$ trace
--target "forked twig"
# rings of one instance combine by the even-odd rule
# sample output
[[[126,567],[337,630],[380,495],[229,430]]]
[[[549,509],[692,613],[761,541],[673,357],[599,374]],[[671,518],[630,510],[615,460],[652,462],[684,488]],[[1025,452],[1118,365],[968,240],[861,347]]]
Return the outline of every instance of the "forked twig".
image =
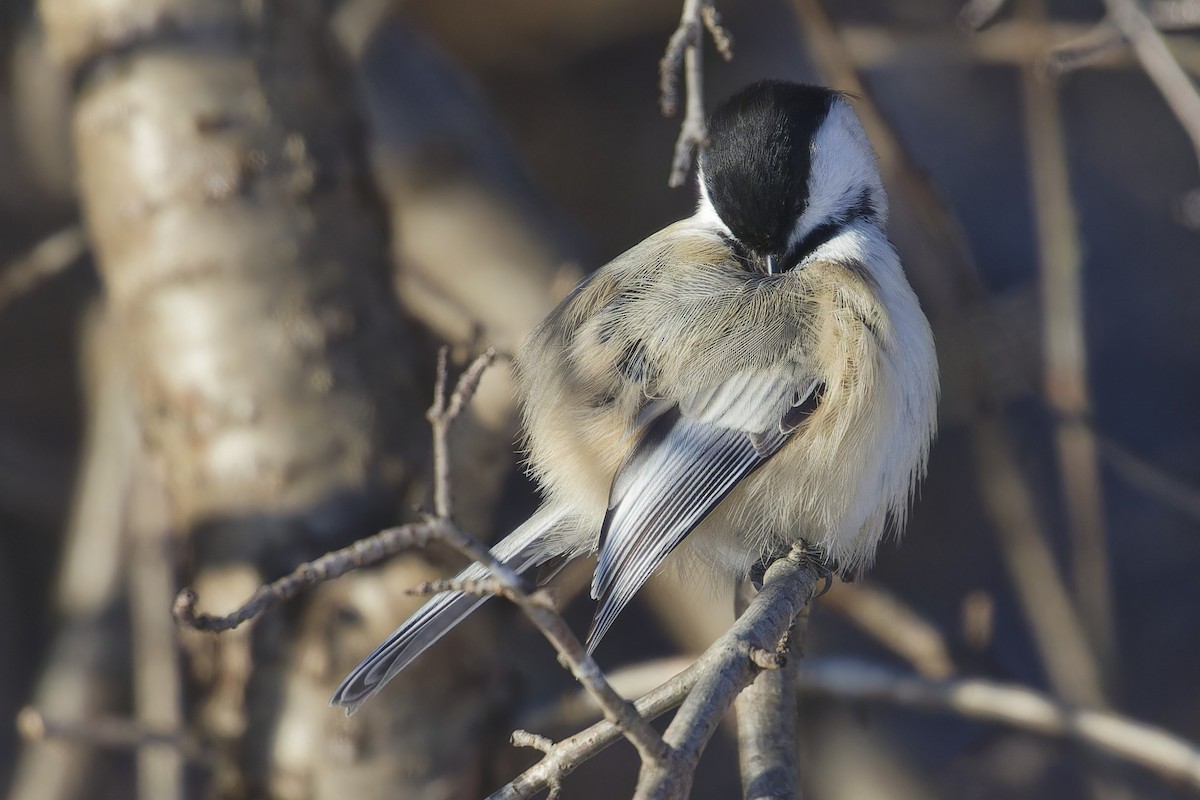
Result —
[[[675,147],[668,184],[672,189],[681,186],[686,182],[695,152],[707,144],[707,131],[703,101],[702,34],[706,29],[713,38],[718,53],[727,61],[732,58],[732,42],[729,33],[721,24],[719,15],[710,0],[685,0],[679,24],[670,38],[659,68],[660,106],[663,116],[674,116],[679,110],[679,77],[682,72],[685,84],[686,102],[684,117]]]

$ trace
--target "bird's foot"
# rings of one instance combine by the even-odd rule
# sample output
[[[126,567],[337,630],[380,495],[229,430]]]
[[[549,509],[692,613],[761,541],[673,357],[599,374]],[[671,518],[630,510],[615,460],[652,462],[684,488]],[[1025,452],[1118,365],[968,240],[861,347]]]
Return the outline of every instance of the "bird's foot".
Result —
[[[833,576],[839,572],[837,564],[818,550],[801,541],[792,546],[765,554],[758,562],[751,567],[749,578],[756,592],[762,589],[766,573],[772,564],[782,558],[795,558],[806,562],[815,569],[824,582],[824,586],[815,597],[820,597],[828,591],[832,584]]]

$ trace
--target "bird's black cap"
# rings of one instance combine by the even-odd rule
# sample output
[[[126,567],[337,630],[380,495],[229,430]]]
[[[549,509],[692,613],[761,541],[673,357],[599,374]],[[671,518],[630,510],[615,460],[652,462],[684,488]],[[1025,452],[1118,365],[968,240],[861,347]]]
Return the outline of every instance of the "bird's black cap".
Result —
[[[740,243],[759,256],[783,252],[798,217],[806,207],[812,140],[840,93],[823,87],[767,79],[750,85],[729,98],[712,113],[708,123],[708,143],[701,155],[704,182],[715,211]]]

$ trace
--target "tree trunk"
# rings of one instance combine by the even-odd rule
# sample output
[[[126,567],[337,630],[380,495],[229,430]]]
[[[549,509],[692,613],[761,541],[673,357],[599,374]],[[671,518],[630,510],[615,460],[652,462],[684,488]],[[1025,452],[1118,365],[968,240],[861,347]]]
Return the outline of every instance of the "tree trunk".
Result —
[[[164,471],[170,513],[161,535],[178,534],[194,557],[190,575],[206,608],[220,613],[241,602],[260,581],[395,521],[413,476],[422,472],[428,381],[415,381],[416,328],[403,321],[390,286],[386,221],[368,177],[350,79],[318,0],[281,3],[232,0],[42,0],[41,12],[53,50],[68,68],[76,90],[73,124],[82,205],[114,324],[127,347],[143,445]],[[435,674],[403,680],[349,723],[325,704],[339,677],[402,615],[411,560],[322,590],[295,614],[274,613],[229,636],[185,636],[190,670],[201,692],[190,715],[217,756],[206,795],[296,797],[353,796],[466,797],[478,793],[481,749],[460,743],[478,739],[496,682],[474,651],[487,643],[478,636]],[[437,731],[408,723],[417,707],[440,714]]]

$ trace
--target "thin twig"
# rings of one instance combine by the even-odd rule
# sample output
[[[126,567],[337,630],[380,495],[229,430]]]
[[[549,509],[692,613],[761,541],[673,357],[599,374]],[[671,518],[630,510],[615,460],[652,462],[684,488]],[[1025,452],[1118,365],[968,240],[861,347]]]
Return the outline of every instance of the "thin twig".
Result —
[[[513,599],[504,585],[493,577],[477,579],[442,579],[423,582],[406,590],[407,594],[418,596],[430,596],[446,592],[460,592],[468,595],[494,597],[500,597],[511,600]]]
[[[128,719],[112,717],[100,717],[83,720],[69,720],[47,717],[35,707],[25,707],[17,714],[16,727],[23,739],[30,742],[60,740],[87,744],[94,747],[112,750],[137,750],[148,747],[172,747],[191,761],[203,761],[206,757],[203,749],[195,738],[183,732],[150,728]]]
[[[1022,91],[1032,202],[1036,223],[1042,316],[1043,388],[1049,406],[1059,417],[1076,421],[1056,427],[1055,439],[1063,498],[1067,512],[1074,600],[1101,665],[1114,665],[1116,650],[1106,524],[1095,442],[1089,429],[1080,422],[1090,411],[1081,273],[1083,262],[1077,214],[1069,180],[1065,135],[1056,88],[1038,75],[1034,66],[1022,68]],[[1045,11],[1036,0],[1020,3],[1020,15],[1032,24],[1045,23]]]
[[[643,762],[635,795],[636,800],[661,800],[687,797],[699,758],[719,723],[740,692],[756,678],[761,669],[749,657],[752,649],[774,650],[799,613],[815,595],[827,573],[802,545],[796,545],[787,557],[779,559],[768,569],[762,589],[735,624],[697,660],[699,679],[670,724],[663,738],[677,756],[669,762],[656,764]]]
[[[618,726],[606,719],[556,744],[542,760],[501,789],[489,796],[488,800],[529,800],[552,783],[563,779],[581,765],[622,738],[622,732]],[[677,707],[697,683],[701,672],[699,662],[695,662],[655,689],[634,702],[634,706],[645,719],[652,720]]]
[[[969,30],[976,31],[980,30],[997,17],[1007,3],[1007,0],[967,0],[959,13],[958,19],[959,25]]]
[[[181,590],[175,599],[172,609],[176,621],[185,627],[208,632],[220,632],[230,630],[276,606],[297,596],[306,590],[351,571],[375,564],[406,550],[423,547],[439,536],[437,526],[428,522],[419,522],[388,529],[336,551],[327,554],[314,561],[301,564],[287,576],[258,589],[249,600],[233,612],[224,616],[198,613],[196,609],[197,595],[191,587]]]
[[[1108,711],[1073,708],[1031,688],[979,679],[959,679],[937,682],[903,674],[873,663],[850,659],[816,659],[806,661],[800,668],[799,686],[802,693],[822,694],[847,700],[885,702],[992,722],[1046,735],[1066,737],[1106,754],[1140,765],[1166,778],[1200,790],[1200,749],[1196,744],[1161,729]]]
[[[954,673],[955,667],[944,638],[939,630],[891,593],[877,585],[864,582],[850,584],[837,582],[824,597],[823,606],[841,615],[875,640],[910,663],[919,674],[932,679],[942,679]]]
[[[450,426],[470,401],[478,387],[483,374],[496,358],[496,348],[490,348],[475,359],[461,375],[448,401],[446,395],[448,380],[448,346],[439,348],[434,402],[425,415],[433,430],[434,492],[434,508],[437,518],[450,519],[452,505],[450,464],[447,435]]]
[[[965,36],[943,29],[935,28],[898,34],[894,27],[865,23],[847,23],[839,28],[842,43],[860,69],[872,70],[890,67],[914,54],[948,63],[976,65],[1021,65],[1033,63],[1045,69],[1048,51],[1030,24],[1015,18],[993,23],[984,30]],[[1047,22],[1043,31],[1052,42],[1070,43],[1089,41],[1101,30],[1119,46],[1106,57],[1089,60],[1084,66],[1091,68],[1115,69],[1142,68],[1120,36],[1108,23],[1085,25],[1068,22]],[[1186,71],[1194,75],[1200,73],[1200,43],[1193,37],[1174,37],[1168,41],[1171,51]]]
[[[1196,522],[1200,522],[1200,489],[1169,473],[1135,453],[1116,441],[1101,434],[1095,434],[1102,458],[1129,483],[1158,498]]]
[[[1192,141],[1198,160],[1200,160],[1200,94],[1169,49],[1163,37],[1135,0],[1104,0],[1111,21],[1129,42],[1147,74],[1157,87]]]
[[[1058,77],[1075,70],[1094,65],[1100,60],[1116,51],[1126,49],[1126,42],[1106,19],[1082,35],[1059,44],[1050,49],[1046,56],[1043,68],[1052,77]]]
[[[58,231],[40,242],[20,258],[6,266],[0,273],[0,312],[16,299],[32,290],[45,281],[63,272],[81,259],[88,249],[87,237],[81,226],[76,225]]]
[[[682,186],[687,180],[696,150],[705,146],[707,141],[707,131],[703,101],[702,34],[706,28],[713,37],[718,53],[727,61],[732,58],[732,42],[727,30],[723,27],[711,0],[685,0],[679,24],[670,38],[659,69],[660,107],[664,116],[673,116],[678,112],[679,98],[679,76],[682,71],[685,85],[686,101],[684,117],[676,143],[668,183],[671,188]]]

